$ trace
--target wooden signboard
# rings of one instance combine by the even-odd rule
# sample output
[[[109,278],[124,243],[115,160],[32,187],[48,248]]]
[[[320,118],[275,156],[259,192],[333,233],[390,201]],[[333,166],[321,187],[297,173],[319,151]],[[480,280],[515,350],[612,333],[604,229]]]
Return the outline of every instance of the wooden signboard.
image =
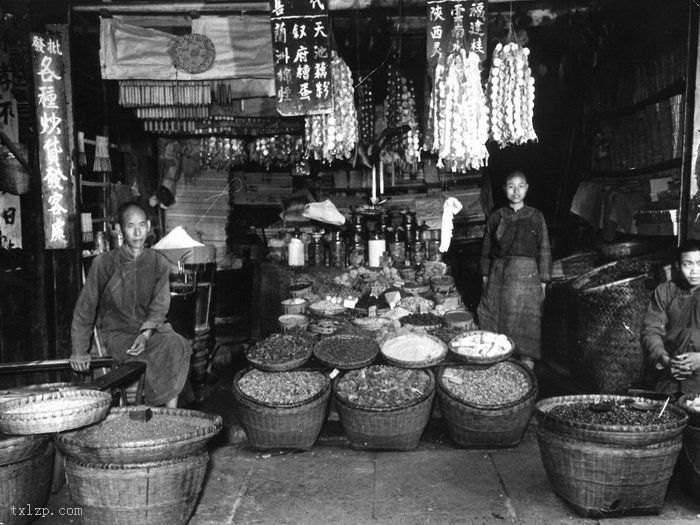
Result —
[[[293,116],[324,113],[329,113],[332,109],[330,24],[327,4],[327,0],[271,0],[271,26],[277,106],[278,112],[284,116]]]
[[[427,37],[426,52],[427,50],[428,71],[431,77],[439,60],[446,57],[454,48],[456,39],[461,39],[468,52],[472,51],[478,54],[482,63],[486,56],[486,19],[487,9],[485,0],[464,1],[446,0],[427,0],[427,21],[426,25]]]
[[[74,222],[76,218],[75,193],[75,181],[70,165],[70,151],[67,133],[64,70],[64,60],[60,35],[30,33],[33,77],[39,149],[39,164],[41,173],[44,228],[44,245],[46,249],[63,249],[72,248],[75,244]]]

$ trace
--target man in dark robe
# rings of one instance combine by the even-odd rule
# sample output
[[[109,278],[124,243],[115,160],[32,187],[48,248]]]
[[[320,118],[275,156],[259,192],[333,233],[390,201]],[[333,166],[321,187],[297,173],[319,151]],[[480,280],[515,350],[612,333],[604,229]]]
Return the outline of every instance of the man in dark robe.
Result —
[[[93,326],[97,327],[99,341],[117,362],[142,361],[147,364],[144,393],[147,404],[154,406],[163,405],[176,408],[179,395],[186,383],[189,370],[191,347],[187,340],[175,332],[166,319],[170,304],[169,261],[161,254],[144,246],[150,226],[145,210],[136,203],[130,202],[120,206],[118,212],[124,243],[121,247],[97,256],[92,264],[84,287],[74,308],[71,332],[72,344],[71,366],[78,372],[87,372],[90,367],[90,345]]]
[[[641,332],[641,342],[646,362],[647,373],[651,372],[656,390],[665,393],[700,393],[700,313],[700,240],[691,239],[684,242],[678,248],[679,257],[677,263],[679,277],[659,285],[655,290],[643,320]]]

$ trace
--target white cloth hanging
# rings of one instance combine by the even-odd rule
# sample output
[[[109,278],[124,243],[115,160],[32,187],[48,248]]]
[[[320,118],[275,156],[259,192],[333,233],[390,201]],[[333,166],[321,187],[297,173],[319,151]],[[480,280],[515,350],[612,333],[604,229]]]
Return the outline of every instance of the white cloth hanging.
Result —
[[[462,208],[460,201],[453,197],[448,197],[443,204],[443,211],[441,225],[441,240],[439,248],[439,251],[443,253],[449,249],[451,242],[453,227],[453,218]]]

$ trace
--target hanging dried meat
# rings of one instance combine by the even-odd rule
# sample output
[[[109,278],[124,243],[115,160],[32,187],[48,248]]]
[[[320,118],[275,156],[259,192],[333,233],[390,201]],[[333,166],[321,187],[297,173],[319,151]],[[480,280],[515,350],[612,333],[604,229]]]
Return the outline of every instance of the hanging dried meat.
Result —
[[[467,52],[461,44],[457,44],[455,50],[448,55],[444,63],[438,63],[434,74],[435,82],[431,95],[429,114],[429,137],[424,148],[439,155],[438,166],[447,168],[454,172],[481,168],[487,164],[488,154],[485,144],[488,138],[488,108],[481,83],[480,64],[479,56],[474,52]]]
[[[212,136],[201,139],[200,148],[200,159],[202,167],[222,171],[227,171],[231,168],[244,164],[247,160],[247,154],[245,142],[241,139],[224,137],[218,137]]]
[[[535,82],[528,63],[529,49],[525,48],[514,42],[510,42],[505,45],[497,44],[494,50],[489,78],[491,110],[490,121],[490,136],[502,148],[509,145],[518,145],[530,141],[537,141],[537,136],[533,127],[533,117],[535,90],[534,86]]]
[[[388,129],[397,128],[406,124],[411,128],[406,134],[392,138],[382,152],[382,162],[389,164],[397,164],[405,170],[414,171],[417,163],[420,159],[420,132],[417,115],[415,91],[412,80],[406,78],[395,65],[389,64],[387,75],[387,94],[384,102],[386,123]]]
[[[358,141],[358,131],[357,114],[354,102],[354,94],[353,83],[350,69],[337,54],[333,51],[331,65],[331,71],[333,90],[333,110],[330,114],[314,115],[308,116],[305,121],[305,136],[308,150],[313,153],[316,159],[330,162],[336,159],[349,159]]]

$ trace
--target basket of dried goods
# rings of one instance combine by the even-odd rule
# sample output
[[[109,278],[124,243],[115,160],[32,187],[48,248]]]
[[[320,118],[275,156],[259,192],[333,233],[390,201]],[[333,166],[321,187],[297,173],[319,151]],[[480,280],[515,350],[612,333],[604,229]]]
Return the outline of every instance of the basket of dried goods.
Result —
[[[290,284],[287,289],[288,293],[291,298],[303,298],[310,294],[312,290],[312,283],[307,281],[303,281]]]
[[[537,384],[535,376],[529,369],[514,361],[504,361],[488,367],[464,365],[442,367],[437,373],[437,392],[439,405],[453,441],[460,446],[475,447],[512,447],[518,445],[531,417],[537,393]]]
[[[464,331],[475,330],[476,327],[473,316],[469,311],[457,309],[455,310],[450,310],[445,312],[443,316],[443,322],[447,327]]]
[[[322,299],[324,300],[317,301],[309,305],[309,311],[316,315],[326,317],[335,316],[343,313],[347,309],[342,304],[330,299]]]
[[[660,512],[674,467],[682,446],[682,441],[688,418],[682,409],[670,403],[643,398],[608,395],[575,395],[549,398],[539,401],[534,408],[539,423],[537,432],[541,458],[548,478],[554,490],[582,515],[588,517],[606,517],[628,514],[651,514]]]
[[[92,424],[102,420],[109,410],[112,400],[111,394],[95,390],[79,389],[26,395],[0,402],[0,431],[9,434],[39,434],[66,431]]]
[[[418,296],[412,296],[414,295],[400,299],[397,306],[411,313],[426,313],[432,310],[435,305],[434,301]]]
[[[45,508],[50,495],[54,462],[54,447],[47,436],[41,436],[38,448],[26,455],[26,450],[18,456],[17,460],[4,464],[0,463],[0,523],[18,525],[23,525],[35,521],[34,510]],[[0,440],[0,447],[4,446]],[[35,439],[39,436],[30,436]]]
[[[430,416],[435,390],[434,374],[429,370],[417,370],[405,369],[387,365],[373,365],[368,367],[350,371],[333,380],[333,395],[340,420],[353,448],[364,449],[412,450],[417,447]]]
[[[66,455],[84,462],[121,464],[157,461],[190,454],[204,447],[209,439],[216,435],[222,428],[222,416],[209,414],[195,410],[130,406],[132,407],[113,408],[105,419],[98,424],[78,430],[59,434],[56,438],[57,447]]]
[[[312,356],[313,344],[313,336],[304,334],[301,330],[284,334],[273,334],[255,344],[246,350],[246,357],[251,364],[260,370],[271,371],[289,371],[302,365]]]
[[[284,314],[286,315],[281,315],[278,319],[281,328],[284,333],[292,331],[304,331],[308,328],[309,324],[309,319],[306,315],[298,314]]]
[[[114,525],[132,523],[147,523],[151,525],[174,525],[187,523],[199,498],[209,459],[207,448],[201,448],[195,452],[184,456],[173,457],[159,461],[119,464],[85,462],[69,456],[65,458],[66,478],[72,502],[81,509],[81,516],[84,523],[98,523],[104,525]]]
[[[319,371],[297,371],[274,373],[251,369],[239,371],[233,381],[233,393],[239,405],[239,416],[249,442],[254,447],[260,449],[271,449],[288,448],[306,450],[310,449],[316,441],[326,418],[330,393],[330,379]]]
[[[369,332],[375,332],[383,328],[391,326],[393,324],[392,320],[385,317],[378,317],[358,317],[353,320],[353,324],[358,327]]]
[[[415,332],[387,338],[381,343],[381,354],[385,361],[396,366],[406,368],[426,368],[440,363],[445,357],[448,351],[447,346],[442,340],[432,335]]]
[[[455,358],[468,364],[485,365],[493,364],[507,359],[514,352],[514,342],[508,336],[486,331],[476,330],[461,333],[450,340],[448,346]]]
[[[413,313],[408,315],[401,317],[400,321],[402,326],[408,326],[406,325],[416,326],[428,330],[437,328],[443,325],[443,321],[441,317],[433,313]]]
[[[375,359],[379,352],[379,347],[377,343],[368,337],[358,335],[346,334],[339,334],[323,338],[314,346],[313,353],[320,362],[331,367],[343,370],[360,368],[371,364]]]
[[[452,291],[455,286],[455,281],[453,277],[445,275],[441,276],[434,276],[430,278],[430,284],[434,292],[439,293],[448,293]]]
[[[407,282],[402,285],[402,290],[405,294],[413,296],[417,296],[420,294],[426,293],[430,291],[430,285],[426,283],[411,282]]]
[[[348,323],[341,319],[319,318],[311,321],[308,330],[310,333],[318,335],[331,335],[348,328]]]
[[[293,314],[302,314],[306,311],[308,304],[307,299],[300,297],[295,297],[281,301],[282,307],[283,305],[284,314],[288,315]]]
[[[2,466],[21,461],[35,454],[46,445],[49,440],[49,436],[40,434],[20,435],[11,435],[0,433],[0,467]]]

